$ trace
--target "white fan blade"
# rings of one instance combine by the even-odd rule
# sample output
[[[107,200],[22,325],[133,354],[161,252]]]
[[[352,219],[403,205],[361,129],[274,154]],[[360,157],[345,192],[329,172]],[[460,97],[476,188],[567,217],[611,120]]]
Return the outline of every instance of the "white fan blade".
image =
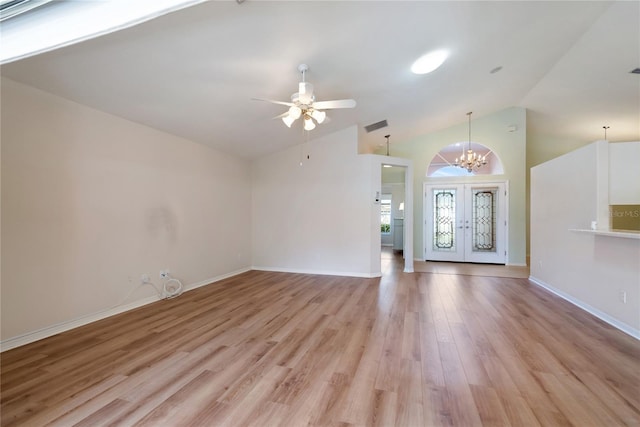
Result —
[[[293,106],[294,104],[290,102],[286,102],[273,100],[257,98],[252,98],[250,99],[255,100],[267,102],[275,104],[283,105],[288,106]]]
[[[356,101],[352,99],[345,99],[341,100],[336,100],[324,101],[314,102],[313,107],[315,109],[331,109],[350,108],[354,108],[356,105]]]

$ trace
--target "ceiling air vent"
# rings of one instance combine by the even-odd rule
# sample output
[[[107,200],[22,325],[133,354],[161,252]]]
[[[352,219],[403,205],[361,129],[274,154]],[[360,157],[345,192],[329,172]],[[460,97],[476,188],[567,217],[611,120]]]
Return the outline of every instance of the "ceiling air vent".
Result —
[[[629,72],[635,74],[640,74],[640,68],[636,68],[631,71]]]
[[[38,7],[50,2],[52,0],[0,0],[0,21],[19,15],[37,7]]]
[[[364,127],[367,133],[389,126],[386,120],[383,120],[378,122],[368,125]]]

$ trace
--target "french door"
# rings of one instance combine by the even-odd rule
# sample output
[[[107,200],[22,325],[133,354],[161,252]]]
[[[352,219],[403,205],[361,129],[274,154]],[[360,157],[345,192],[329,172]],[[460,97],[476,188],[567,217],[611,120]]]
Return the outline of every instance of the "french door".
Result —
[[[424,197],[425,215],[425,260],[504,264],[506,260],[506,232],[507,228],[506,215],[506,183],[475,183],[473,184],[459,184],[425,185]]]

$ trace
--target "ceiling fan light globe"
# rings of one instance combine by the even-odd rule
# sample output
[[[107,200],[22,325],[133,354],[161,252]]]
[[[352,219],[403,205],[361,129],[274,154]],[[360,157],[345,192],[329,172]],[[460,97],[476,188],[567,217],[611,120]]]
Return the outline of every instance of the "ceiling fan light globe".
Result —
[[[298,119],[301,115],[302,114],[302,110],[298,107],[294,105],[295,106],[291,106],[288,113],[289,113],[289,117],[290,117],[294,120]]]
[[[311,114],[311,117],[316,120],[317,123],[319,124],[323,123],[326,117],[326,112],[318,110],[314,110]]]
[[[282,117],[282,120],[286,126],[290,128],[293,123],[296,119],[292,117],[289,115]]]
[[[311,117],[305,117],[304,122],[304,128],[306,131],[310,131],[314,129],[316,126]]]

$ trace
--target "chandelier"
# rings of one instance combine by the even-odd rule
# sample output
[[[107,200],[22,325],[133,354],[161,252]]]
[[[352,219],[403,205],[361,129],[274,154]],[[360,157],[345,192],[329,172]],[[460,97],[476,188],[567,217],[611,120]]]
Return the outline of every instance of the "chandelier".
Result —
[[[472,112],[468,112],[467,115],[469,118],[469,127],[468,125],[469,133],[468,148],[465,154],[464,147],[460,158],[455,159],[454,165],[465,169],[469,172],[473,172],[474,168],[476,170],[487,163],[486,160],[486,155],[482,156],[479,155],[471,149],[471,116]]]

